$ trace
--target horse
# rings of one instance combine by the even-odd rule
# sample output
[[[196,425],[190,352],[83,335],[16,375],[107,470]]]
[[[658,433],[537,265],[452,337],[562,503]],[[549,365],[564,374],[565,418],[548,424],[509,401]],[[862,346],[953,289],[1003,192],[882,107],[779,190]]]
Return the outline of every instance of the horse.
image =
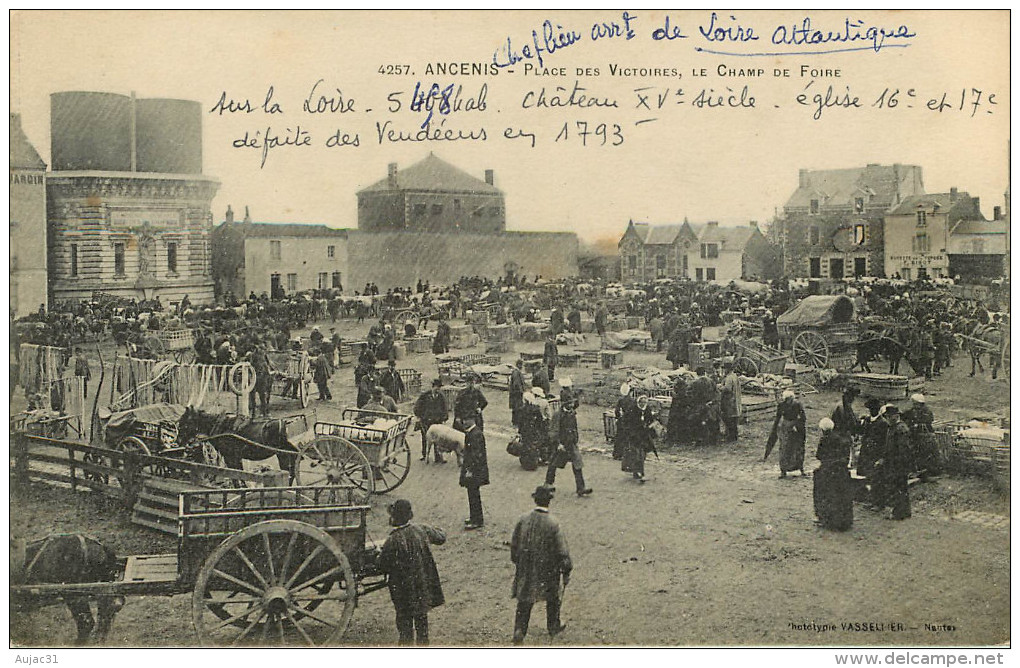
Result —
[[[243,469],[243,460],[262,461],[276,454],[281,469],[287,471],[293,480],[297,458],[297,448],[288,441],[285,421],[280,419],[267,419],[255,420],[247,417],[227,414],[215,415],[203,411],[188,405],[179,422],[179,442],[189,444],[201,434],[206,437],[217,437],[209,441],[223,459],[226,467],[238,470]]]
[[[78,534],[58,534],[27,543],[24,539],[12,536],[10,542],[10,581],[16,585],[86,583],[115,581],[120,570],[116,553],[93,538]],[[109,632],[115,615],[125,604],[122,596],[96,596],[98,625],[91,611],[90,596],[81,594],[66,594],[61,597],[73,616],[77,629],[76,645],[86,644],[95,629],[97,641],[104,642]],[[31,608],[36,600],[12,598],[12,603],[23,609]]]
[[[898,373],[899,364],[905,353],[907,347],[899,340],[882,331],[869,329],[862,336],[858,341],[856,349],[857,360],[856,365],[866,372],[871,372],[870,361],[883,357],[889,361],[889,374]]]

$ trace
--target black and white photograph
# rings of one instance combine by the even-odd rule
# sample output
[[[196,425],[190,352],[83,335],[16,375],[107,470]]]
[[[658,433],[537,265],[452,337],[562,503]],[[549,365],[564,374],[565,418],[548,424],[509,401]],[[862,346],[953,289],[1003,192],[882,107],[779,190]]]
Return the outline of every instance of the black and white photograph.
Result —
[[[501,661],[515,648],[669,648],[655,660],[709,665],[722,659],[790,665],[1004,664],[1011,654],[1010,445],[1010,10],[656,10],[42,11],[10,11],[9,455],[10,663],[116,662],[120,648],[288,648],[287,661],[309,660],[298,648],[498,648]],[[158,661],[194,661],[176,651]]]

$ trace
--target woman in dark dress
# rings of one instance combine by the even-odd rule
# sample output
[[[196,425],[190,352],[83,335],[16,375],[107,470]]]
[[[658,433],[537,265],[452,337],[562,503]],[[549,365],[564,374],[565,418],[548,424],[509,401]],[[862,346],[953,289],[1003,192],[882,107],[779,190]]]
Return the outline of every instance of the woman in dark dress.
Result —
[[[818,425],[822,433],[816,454],[821,464],[814,474],[813,487],[814,510],[820,525],[826,528],[838,531],[846,531],[853,525],[853,502],[854,492],[848,466],[851,447],[850,437],[842,431],[834,429],[834,422],[828,418],[823,418]]]
[[[648,396],[641,396],[637,400],[633,410],[633,414],[624,416],[630,432],[627,449],[624,453],[621,468],[624,472],[631,472],[633,477],[643,483],[645,482],[645,474],[644,465],[647,453],[653,446],[654,431],[652,429],[652,424],[655,419],[648,405]]]

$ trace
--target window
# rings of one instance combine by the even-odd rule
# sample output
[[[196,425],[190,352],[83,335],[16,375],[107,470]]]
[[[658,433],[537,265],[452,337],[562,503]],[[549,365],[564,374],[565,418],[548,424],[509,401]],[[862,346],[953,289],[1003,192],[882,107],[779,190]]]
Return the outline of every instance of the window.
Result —
[[[915,235],[913,249],[914,253],[927,253],[930,249],[930,244],[928,236],[926,232],[919,232]]]
[[[114,244],[114,264],[115,276],[125,276],[125,244],[122,242],[118,242]]]
[[[417,217],[424,216],[427,210],[426,204],[422,203],[416,203],[413,208],[413,215]]]
[[[817,215],[820,209],[819,204],[819,200],[813,198],[810,202],[810,213]]]
[[[682,276],[686,278],[689,272],[688,269],[689,264],[688,259],[688,255],[684,253],[682,260]]]
[[[922,227],[926,226],[927,222],[926,217],[926,211],[917,211],[916,218],[917,216],[917,226]]]
[[[296,292],[298,288],[297,287],[297,273],[288,273],[287,276],[287,290],[291,292]]]
[[[867,269],[867,262],[866,258],[860,257],[854,258],[854,271],[855,277],[861,277],[866,275]]]
[[[335,258],[335,246],[333,245],[328,245],[327,248],[327,257],[330,258]]]
[[[177,273],[178,267],[178,242],[168,242],[167,247],[167,259],[168,273],[174,274]]]
[[[500,215],[501,210],[499,206],[494,206],[490,208],[490,216],[491,216],[495,217]]]
[[[328,272],[318,272],[318,289],[326,289],[329,287],[328,284],[329,276]]]
[[[434,216],[443,214],[443,205],[438,203],[432,205],[431,210],[431,214]]]
[[[277,240],[272,240],[274,241],[270,241],[270,255],[271,259],[276,260],[280,260],[282,256],[281,242]]]
[[[716,268],[706,268],[705,272],[706,280],[710,281],[714,281],[716,278]]]
[[[70,246],[70,276],[75,277],[78,275],[78,244],[72,243]]]
[[[711,259],[718,258],[718,244],[712,243],[705,243],[700,245],[701,254],[701,258],[706,258]]]
[[[861,246],[865,244],[867,240],[867,229],[865,224],[856,224],[853,229],[853,241],[854,245]]]
[[[336,271],[332,273],[332,280],[331,287],[333,288],[342,289],[341,272]]]
[[[903,268],[900,273],[902,279],[907,281],[912,280],[911,273],[911,268]]]
[[[843,278],[845,271],[844,260],[841,258],[830,258],[829,263],[829,278]]]
[[[865,201],[863,197],[858,197],[854,199],[854,209],[856,213],[864,213],[865,209]]]
[[[696,268],[695,272],[696,276],[696,281],[700,282],[703,281],[703,269],[701,268]]]
[[[666,273],[666,255],[656,255],[656,277],[660,278],[665,277]]]
[[[809,259],[809,277],[814,278],[821,278],[821,258],[814,257]]]
[[[818,245],[820,241],[820,231],[818,226],[813,225],[809,227],[809,245]]]
[[[454,199],[453,202],[454,212],[459,215],[462,211],[462,209],[461,200],[457,199]]]
[[[637,270],[637,262],[638,258],[637,255],[631,255],[628,257],[629,265],[630,270]]]

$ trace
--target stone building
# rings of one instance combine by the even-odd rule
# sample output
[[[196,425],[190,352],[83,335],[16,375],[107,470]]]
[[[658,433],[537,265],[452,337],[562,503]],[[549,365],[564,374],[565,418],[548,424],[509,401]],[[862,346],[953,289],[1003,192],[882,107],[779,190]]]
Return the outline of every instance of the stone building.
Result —
[[[359,230],[366,232],[393,231],[498,233],[506,230],[506,215],[504,195],[494,184],[494,170],[486,170],[483,181],[449,164],[430,153],[426,158],[400,171],[395,163],[389,164],[387,177],[357,193]]]
[[[949,230],[948,261],[948,272],[951,277],[959,277],[964,283],[982,282],[1008,277],[1008,220],[999,207],[995,207],[993,220],[987,221],[982,216],[959,220]]]
[[[97,292],[138,299],[160,299],[165,306],[172,305],[186,295],[196,305],[213,301],[210,237],[212,201],[220,182],[202,174],[201,106],[196,102],[177,100],[136,100],[133,96],[88,92],[66,92],[51,95],[51,134],[52,168],[46,182],[49,253],[50,300],[89,299]]]
[[[347,242],[348,230],[332,228],[321,224],[269,223],[253,223],[247,210],[242,223],[235,222],[232,210],[228,208],[225,221],[213,229],[212,237],[214,277],[217,296],[231,293],[241,300],[254,292],[258,297],[263,293],[278,297],[312,289],[342,289],[348,278],[348,253]]]
[[[38,310],[39,306],[48,304],[47,285],[46,176],[46,165],[22,130],[20,115],[11,113],[10,118],[10,172],[9,209],[10,308],[15,317],[22,317]]]
[[[823,170],[800,169],[798,187],[785,204],[782,218],[775,223],[782,248],[783,274],[790,277],[830,278],[837,279],[859,276],[883,276],[887,273],[884,266],[883,217],[907,198],[924,194],[921,166],[899,164],[888,165],[871,164],[858,168]]]
[[[693,224],[685,220],[682,224],[653,225],[630,222],[619,244],[621,279],[624,283],[645,282],[663,278],[689,278],[693,280],[726,284],[733,280],[773,278],[778,275],[778,254],[753,221],[746,227],[724,227],[713,221],[703,224]]]
[[[886,277],[899,277],[907,280],[945,277],[949,276],[949,258],[952,230],[964,222],[985,223],[978,199],[952,188],[948,193],[919,195],[906,198],[884,217],[884,264]]]

